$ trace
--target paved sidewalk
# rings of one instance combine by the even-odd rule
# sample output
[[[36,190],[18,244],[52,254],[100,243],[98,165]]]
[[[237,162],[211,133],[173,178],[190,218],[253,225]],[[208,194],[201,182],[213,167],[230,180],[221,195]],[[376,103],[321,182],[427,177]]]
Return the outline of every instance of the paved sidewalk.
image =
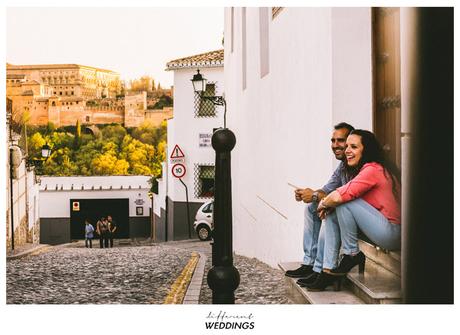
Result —
[[[46,244],[37,244],[28,243],[18,246],[16,246],[14,250],[8,250],[6,254],[7,258],[7,260],[21,258],[44,249],[51,247],[50,245]]]

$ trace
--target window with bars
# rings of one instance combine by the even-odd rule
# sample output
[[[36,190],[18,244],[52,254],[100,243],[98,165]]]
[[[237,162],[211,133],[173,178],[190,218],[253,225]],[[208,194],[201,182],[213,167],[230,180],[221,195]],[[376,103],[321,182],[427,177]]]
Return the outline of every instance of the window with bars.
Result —
[[[195,190],[195,198],[212,198],[214,195],[214,183],[215,169],[214,165],[208,164],[196,164],[194,174],[195,172],[195,178],[194,182]]]
[[[195,93],[195,117],[216,117],[216,110],[215,106],[212,101],[206,99],[202,99],[198,93]],[[215,96],[216,88],[216,83],[207,83],[205,93],[204,91],[203,96]]]

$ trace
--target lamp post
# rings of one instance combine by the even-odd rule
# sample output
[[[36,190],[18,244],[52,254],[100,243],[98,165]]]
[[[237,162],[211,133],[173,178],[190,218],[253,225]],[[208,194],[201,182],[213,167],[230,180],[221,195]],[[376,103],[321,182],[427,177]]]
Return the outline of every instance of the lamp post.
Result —
[[[155,238],[156,232],[154,218],[154,194],[151,190],[150,192],[149,190],[148,195],[151,200],[151,238],[154,243],[156,238],[156,236]]]
[[[233,265],[232,226],[231,175],[231,151],[234,147],[236,143],[236,138],[233,132],[226,127],[226,102],[224,96],[207,96],[203,94],[206,88],[206,79],[201,75],[199,69],[193,77],[192,82],[195,92],[199,95],[201,99],[210,101],[215,105],[224,106],[224,128],[219,128],[213,133],[212,140],[212,145],[216,153],[215,166],[215,185],[213,219],[214,225],[212,251],[212,268],[209,270],[207,278],[208,285],[213,292],[212,299],[213,304],[234,304],[234,293],[240,282],[240,276],[238,271]]]

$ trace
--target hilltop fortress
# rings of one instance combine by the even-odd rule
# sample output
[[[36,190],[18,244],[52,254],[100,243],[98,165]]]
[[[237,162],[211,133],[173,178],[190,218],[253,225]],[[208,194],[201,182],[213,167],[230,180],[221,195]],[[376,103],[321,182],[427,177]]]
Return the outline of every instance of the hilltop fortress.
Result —
[[[56,127],[74,125],[78,119],[83,124],[97,124],[120,123],[127,127],[137,127],[146,119],[150,119],[153,124],[158,124],[165,119],[172,117],[173,112],[172,108],[165,108],[161,110],[146,109],[154,100],[148,100],[147,92],[134,92],[121,95],[122,86],[119,74],[114,71],[76,64],[22,65],[7,64],[6,83],[6,96],[11,102],[13,113],[26,113],[30,116],[29,125],[45,125],[51,121]],[[165,94],[171,95],[171,90],[165,90]]]

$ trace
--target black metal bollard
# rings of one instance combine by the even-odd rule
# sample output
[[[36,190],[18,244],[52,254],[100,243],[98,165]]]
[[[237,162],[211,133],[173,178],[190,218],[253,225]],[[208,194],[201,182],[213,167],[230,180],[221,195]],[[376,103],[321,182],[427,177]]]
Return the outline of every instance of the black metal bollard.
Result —
[[[214,202],[213,218],[214,226],[213,236],[214,240],[212,247],[213,267],[208,271],[207,280],[208,285],[213,292],[212,299],[212,304],[234,304],[234,293],[240,282],[240,276],[238,271],[233,265],[232,226],[231,165],[231,150],[235,147],[236,139],[234,133],[228,129],[217,129],[212,136],[212,145],[216,153],[215,169]]]

